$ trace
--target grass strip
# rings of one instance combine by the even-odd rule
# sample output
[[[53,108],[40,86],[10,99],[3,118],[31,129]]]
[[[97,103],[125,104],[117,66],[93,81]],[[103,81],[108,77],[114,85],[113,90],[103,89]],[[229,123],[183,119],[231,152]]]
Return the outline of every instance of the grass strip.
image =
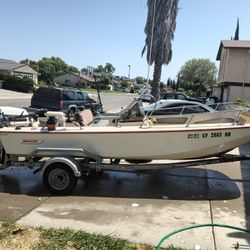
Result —
[[[47,229],[43,228],[30,228],[21,226],[14,223],[10,221],[4,221],[0,227],[0,249],[17,249],[48,250],[91,250],[153,250],[157,249],[153,246],[144,244],[137,243],[133,243],[123,239],[109,235],[93,234],[78,230],[78,231],[65,228],[56,229],[54,228]],[[182,250],[182,248],[177,248],[173,246],[169,246],[168,248],[161,248],[168,250]]]

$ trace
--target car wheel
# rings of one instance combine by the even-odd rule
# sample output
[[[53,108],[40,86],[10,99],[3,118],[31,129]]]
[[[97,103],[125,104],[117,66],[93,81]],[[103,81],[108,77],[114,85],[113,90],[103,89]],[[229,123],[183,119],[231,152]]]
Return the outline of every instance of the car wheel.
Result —
[[[58,195],[66,195],[71,193],[74,189],[77,183],[77,176],[76,178],[73,172],[68,165],[59,163],[55,163],[57,164],[52,164],[47,167],[43,175],[43,182],[46,188],[52,193]]]
[[[67,114],[67,120],[69,121],[73,121],[74,119],[76,110],[74,109],[70,109]]]

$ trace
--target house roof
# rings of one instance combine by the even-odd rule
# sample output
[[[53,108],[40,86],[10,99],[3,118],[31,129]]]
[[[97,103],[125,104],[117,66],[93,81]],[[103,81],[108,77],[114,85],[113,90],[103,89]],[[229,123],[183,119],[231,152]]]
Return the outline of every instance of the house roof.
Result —
[[[6,70],[10,71],[14,69],[24,65],[25,64],[20,64],[12,60],[4,59],[0,58],[0,69],[5,70]]]
[[[216,59],[216,60],[220,60],[222,49],[223,48],[237,48],[246,49],[250,49],[250,40],[222,40],[220,44],[220,45]]]
[[[25,67],[29,67],[29,73],[30,71],[34,74],[38,74],[38,72],[28,65],[24,64],[22,64],[18,63],[13,60],[11,60],[0,58],[0,70],[12,71],[15,70],[19,69],[20,72],[20,69],[19,68]],[[23,70],[22,68],[21,70]],[[26,72],[25,70],[24,72]]]
[[[92,77],[86,75],[81,72],[79,73],[72,73],[75,75],[80,76],[80,78],[84,79],[90,82],[95,82],[95,79]]]

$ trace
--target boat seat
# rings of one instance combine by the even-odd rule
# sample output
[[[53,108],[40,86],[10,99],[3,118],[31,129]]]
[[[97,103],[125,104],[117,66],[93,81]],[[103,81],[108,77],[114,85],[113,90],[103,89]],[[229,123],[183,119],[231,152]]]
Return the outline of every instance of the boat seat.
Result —
[[[80,111],[80,112],[76,114],[75,120],[82,126],[89,126],[94,121],[92,111],[89,109],[85,109],[87,110]]]

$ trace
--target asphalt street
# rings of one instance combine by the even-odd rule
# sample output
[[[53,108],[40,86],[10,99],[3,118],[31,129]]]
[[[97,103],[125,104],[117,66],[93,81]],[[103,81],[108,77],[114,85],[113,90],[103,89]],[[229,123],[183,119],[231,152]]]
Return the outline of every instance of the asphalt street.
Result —
[[[28,93],[29,94],[0,89],[0,106],[6,106],[21,107],[29,107],[31,104],[31,100],[32,94]],[[126,94],[118,93],[120,94],[106,93],[100,93],[101,100],[103,104],[104,110],[107,111],[115,109],[119,109],[127,106],[133,99],[136,95],[134,94]],[[96,100],[97,100],[97,95],[94,91],[89,94]]]
[[[242,161],[183,168],[169,168],[165,170],[150,172],[121,172],[107,171],[101,176],[92,176],[79,181],[75,191],[69,196],[53,196],[43,187],[41,175],[33,174],[32,169],[11,167],[0,171],[0,220],[12,219],[23,225],[50,227],[66,227],[121,237],[136,242],[142,242],[156,245],[163,236],[175,230],[194,225],[211,223],[232,225],[242,228],[250,228],[250,161]],[[250,244],[250,236],[242,232],[224,228],[212,227],[204,227],[183,232],[170,237],[163,246],[171,244],[188,249],[193,249],[194,245],[198,245],[203,249],[233,249],[235,243]],[[123,105],[134,97],[127,94],[116,95],[106,94],[103,101],[110,109]],[[5,101],[12,100],[13,105],[22,100],[29,102],[31,94],[24,95],[17,93],[4,93],[0,89],[0,105],[5,105]],[[249,154],[250,143],[233,150],[234,154]]]

